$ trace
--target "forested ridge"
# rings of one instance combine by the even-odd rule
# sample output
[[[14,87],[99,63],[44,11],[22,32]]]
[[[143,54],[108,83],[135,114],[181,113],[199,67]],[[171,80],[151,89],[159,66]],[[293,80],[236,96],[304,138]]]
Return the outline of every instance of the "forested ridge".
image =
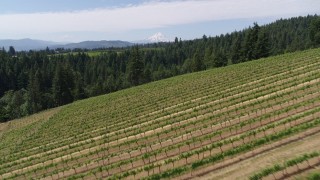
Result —
[[[240,31],[214,37],[208,37],[204,35],[201,39],[182,41],[177,38],[171,43],[161,43],[149,45],[144,45],[123,49],[110,49],[98,55],[90,56],[85,52],[61,54],[55,54],[50,50],[22,52],[15,52],[13,48],[0,50],[0,121],[5,121],[34,113],[46,109],[70,103],[76,100],[107,93],[149,82],[187,73],[244,62],[265,57],[317,47],[320,43],[320,19],[318,15],[303,17],[299,17],[288,19],[282,19],[268,25],[260,26],[255,22],[252,27]]]

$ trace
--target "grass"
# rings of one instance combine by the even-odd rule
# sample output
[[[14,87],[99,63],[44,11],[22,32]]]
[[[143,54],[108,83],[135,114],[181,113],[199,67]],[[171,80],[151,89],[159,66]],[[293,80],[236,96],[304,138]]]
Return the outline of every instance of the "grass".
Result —
[[[111,52],[109,51],[114,51],[118,54],[122,53],[126,50],[124,49],[117,49],[115,50],[90,50],[86,52],[85,52],[88,56],[93,57],[94,57],[104,54]],[[163,48],[156,48],[144,47],[146,48],[142,48],[139,50],[146,51],[161,51],[165,49]],[[75,55],[79,53],[77,52],[71,52],[67,53],[62,53],[62,55],[66,55],[70,54]]]

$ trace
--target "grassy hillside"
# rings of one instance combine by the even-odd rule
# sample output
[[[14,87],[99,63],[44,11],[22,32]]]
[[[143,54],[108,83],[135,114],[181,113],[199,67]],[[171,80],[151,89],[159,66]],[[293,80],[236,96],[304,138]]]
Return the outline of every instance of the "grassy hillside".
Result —
[[[188,178],[228,179],[238,177],[242,179],[258,179],[262,177],[284,176],[289,177],[297,173],[306,173],[314,167],[320,167],[320,144],[318,140],[320,135],[320,49],[306,51],[278,56],[207,71],[180,76],[136,87],[110,94],[76,102],[72,104],[0,125],[0,179],[44,178],[48,179],[67,178],[73,179],[82,178],[87,179],[101,177],[105,178],[150,179],[171,178],[190,179]],[[301,157],[300,161],[286,162]]]

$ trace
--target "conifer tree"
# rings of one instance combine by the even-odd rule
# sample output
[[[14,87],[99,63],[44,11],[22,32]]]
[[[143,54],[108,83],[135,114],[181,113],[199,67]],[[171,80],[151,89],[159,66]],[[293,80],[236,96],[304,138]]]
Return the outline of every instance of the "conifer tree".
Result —
[[[258,37],[258,39],[256,43],[255,50],[255,57],[256,59],[266,57],[269,55],[269,40],[267,35],[264,31],[260,31]]]
[[[128,79],[129,83],[135,86],[140,84],[143,80],[144,70],[144,64],[142,61],[142,59],[138,46],[131,48],[131,53],[129,59],[128,67],[127,71],[128,75]]]
[[[210,47],[208,47],[205,49],[204,62],[205,69],[208,69],[214,66],[213,63],[213,56],[212,49],[214,48]]]
[[[203,57],[201,56],[200,51],[198,48],[197,50],[193,57],[191,69],[193,73],[194,72],[200,71],[204,69]]]
[[[74,82],[73,81],[73,77],[71,76],[71,72],[67,72],[65,68],[60,65],[58,65],[58,66],[56,69],[53,81],[52,88],[53,98],[56,105],[57,106],[63,105],[69,103],[73,101],[72,90]]]
[[[37,69],[35,73],[32,73],[35,71],[31,71],[29,78],[29,83],[28,87],[29,93],[29,97],[28,102],[29,100],[28,107],[30,113],[34,113],[37,112],[42,109],[41,102],[41,81],[41,72],[38,70]]]
[[[14,56],[16,53],[16,52],[13,46],[10,46],[9,49],[8,53],[10,56]]]
[[[214,59],[214,67],[222,67],[227,65],[228,63],[228,59],[226,55],[222,50],[218,50],[215,54]]]
[[[320,17],[318,17],[312,21],[309,30],[310,28],[310,38],[313,43],[314,46],[316,46],[320,45]]]
[[[256,44],[258,40],[258,36],[260,28],[258,24],[256,23],[254,23],[254,27],[249,29],[245,39],[244,46],[244,52],[245,60],[247,61],[258,58],[257,57],[257,53],[258,53],[256,48]]]
[[[231,47],[231,60],[232,64],[236,64],[245,61],[242,58],[242,51],[241,53],[242,48],[241,44],[242,40],[239,34],[234,41]]]

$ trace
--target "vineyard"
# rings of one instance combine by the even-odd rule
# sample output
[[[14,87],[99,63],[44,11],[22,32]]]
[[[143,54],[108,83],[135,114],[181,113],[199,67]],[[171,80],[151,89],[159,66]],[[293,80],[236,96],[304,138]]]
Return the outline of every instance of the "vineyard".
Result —
[[[212,179],[280,179],[291,178],[299,175],[308,176],[320,167],[320,84],[320,49],[313,49],[239,64],[176,77],[77,102],[28,117],[0,124],[0,179],[138,179],[191,179],[195,178]]]

